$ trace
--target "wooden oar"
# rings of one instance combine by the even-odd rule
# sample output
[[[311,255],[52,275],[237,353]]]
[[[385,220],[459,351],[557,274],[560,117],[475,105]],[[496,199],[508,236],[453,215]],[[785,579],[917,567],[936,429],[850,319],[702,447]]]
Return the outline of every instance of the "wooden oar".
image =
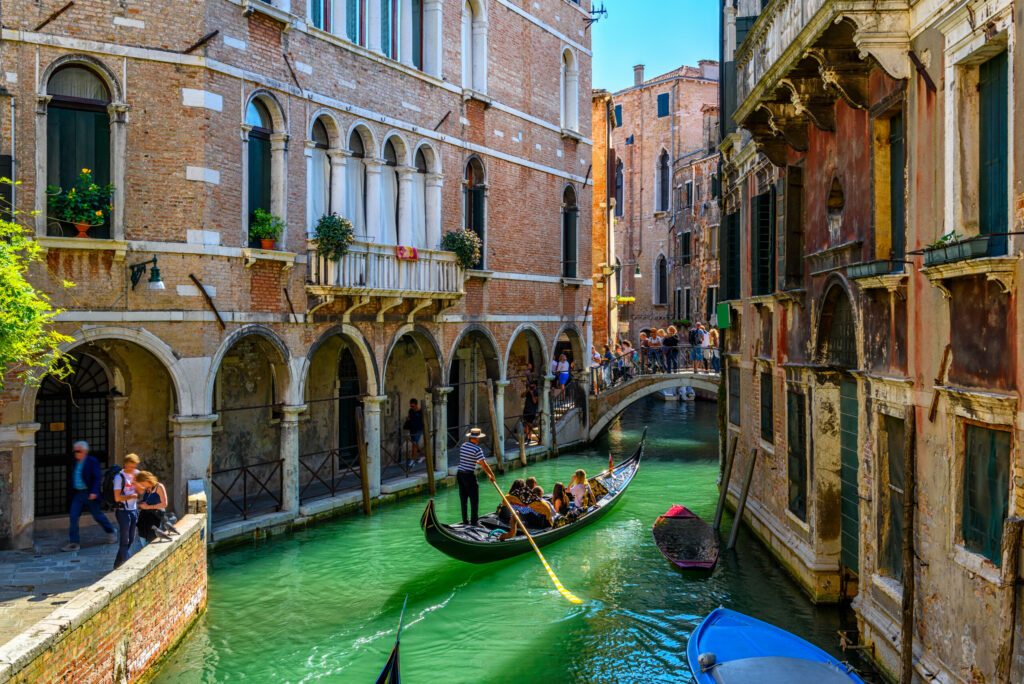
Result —
[[[480,459],[476,462],[481,466],[485,474],[498,492],[501,498],[536,553],[559,593],[570,602],[574,604],[582,604],[583,600],[577,597],[564,587],[545,558],[516,511],[508,501],[501,489],[497,484],[493,473],[484,459]]]

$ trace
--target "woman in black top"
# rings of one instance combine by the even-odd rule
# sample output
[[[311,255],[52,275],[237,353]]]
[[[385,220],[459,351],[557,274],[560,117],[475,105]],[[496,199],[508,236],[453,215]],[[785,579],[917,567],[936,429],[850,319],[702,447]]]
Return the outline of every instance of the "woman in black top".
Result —
[[[530,379],[527,389],[522,393],[523,403],[522,418],[524,426],[524,437],[527,443],[533,441],[534,426],[537,419],[539,401],[537,391],[536,383]]]

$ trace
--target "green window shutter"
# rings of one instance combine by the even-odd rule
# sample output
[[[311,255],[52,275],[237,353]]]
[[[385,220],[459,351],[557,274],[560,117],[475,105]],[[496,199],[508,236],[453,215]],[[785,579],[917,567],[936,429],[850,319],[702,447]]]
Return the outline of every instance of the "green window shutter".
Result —
[[[657,116],[660,118],[668,116],[670,115],[669,106],[669,93],[662,93],[657,96]]]
[[[786,229],[784,254],[785,274],[784,281],[786,289],[793,289],[801,287],[803,278],[803,222],[802,218],[803,188],[803,168],[795,166],[788,166],[786,179],[787,187],[784,200]]]
[[[392,49],[392,0],[379,0],[381,5],[380,14],[381,12],[381,48],[384,55],[393,58]]]
[[[681,249],[682,265],[689,265],[691,262],[691,232],[688,231],[681,234]]]
[[[753,272],[752,294],[756,295],[769,294],[772,290],[773,260],[773,227],[774,191],[755,196],[753,201],[752,242],[754,249],[752,268]]]
[[[806,455],[806,421],[804,396],[797,392],[787,391],[788,492],[788,506],[790,511],[800,519],[806,521],[807,517],[807,481],[808,467]]]
[[[479,185],[470,190],[472,218],[472,228],[480,238],[483,243],[486,237],[485,216],[485,189]],[[482,248],[481,253],[481,258],[474,267],[481,270],[484,266],[484,251]]]
[[[1008,94],[1007,53],[1004,51],[981,65],[979,71],[979,140],[980,144],[979,165],[979,223],[981,234],[1005,233],[1009,231],[1007,185],[1008,175]],[[1007,248],[1007,235],[994,235],[989,242],[989,255],[1005,255]]]
[[[774,428],[773,421],[774,417],[773,402],[773,389],[772,376],[770,372],[762,372],[760,375],[760,398],[761,402],[760,423],[761,438],[770,443],[774,442]]]
[[[726,300],[739,300],[741,287],[740,266],[739,214],[735,212],[727,215],[724,223],[725,229],[726,257],[723,261],[725,269]]]
[[[735,425],[740,425],[741,408],[740,373],[738,368],[730,366],[728,372],[729,422]]]
[[[361,8],[359,0],[346,0],[346,32],[349,40],[356,43],[360,43],[359,36],[359,21]]]
[[[1002,528],[1008,512],[1010,465],[1009,461],[1011,437],[1009,432],[989,429],[968,424],[965,428],[965,456],[962,531],[965,546],[971,551],[981,554],[998,566],[1002,559]]]
[[[577,232],[578,210],[574,208],[563,211],[563,243],[562,248],[563,260],[562,277],[573,278],[577,277],[578,270],[577,266]]]
[[[412,30],[412,60],[415,67],[419,69],[423,69],[422,41],[423,19],[423,13],[422,0],[411,0]]]
[[[323,16],[323,0],[311,0],[311,21],[314,27],[320,29],[324,29]]]
[[[90,169],[97,184],[104,185],[110,183],[110,155],[109,118],[105,110],[77,109],[52,103],[47,110],[47,183],[67,189],[74,184],[83,168]],[[109,224],[90,228],[89,237],[110,238]]]
[[[889,119],[890,130],[889,138],[890,160],[890,205],[891,247],[890,258],[894,260],[904,259],[906,247],[905,224],[905,144],[903,120],[903,116],[900,112]]]
[[[267,137],[250,133],[248,144],[248,208],[250,217],[257,208],[270,211],[271,207],[270,199],[271,195],[271,152],[270,141]],[[254,242],[249,246],[258,246],[258,242]]]
[[[616,127],[622,127],[622,105],[615,105],[614,110],[614,115],[615,119]]]

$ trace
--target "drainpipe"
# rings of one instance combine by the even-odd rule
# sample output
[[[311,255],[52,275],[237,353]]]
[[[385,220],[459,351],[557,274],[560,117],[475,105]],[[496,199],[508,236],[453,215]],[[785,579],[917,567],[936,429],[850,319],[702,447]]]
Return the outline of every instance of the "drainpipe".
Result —
[[[12,93],[10,99],[11,150],[11,217],[14,221],[14,211],[17,205],[16,200],[17,187],[16,182],[18,174],[17,171],[16,142],[15,109],[15,101]]]

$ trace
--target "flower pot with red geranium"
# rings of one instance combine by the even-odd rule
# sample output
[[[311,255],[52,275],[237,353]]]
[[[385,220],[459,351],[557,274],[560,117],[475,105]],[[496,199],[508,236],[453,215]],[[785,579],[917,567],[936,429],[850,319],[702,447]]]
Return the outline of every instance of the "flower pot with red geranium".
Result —
[[[88,232],[91,227],[104,225],[108,221],[111,208],[111,200],[113,192],[113,186],[109,184],[101,185],[95,182],[92,171],[83,167],[72,187],[66,189],[53,185],[47,186],[48,206],[51,217],[74,226],[77,231],[76,237],[81,238],[89,237]]]
[[[261,248],[265,250],[274,250],[276,246],[276,241],[282,234],[284,227],[284,223],[282,219],[263,209],[257,208],[253,213],[249,226],[249,238],[253,241],[259,241]]]

